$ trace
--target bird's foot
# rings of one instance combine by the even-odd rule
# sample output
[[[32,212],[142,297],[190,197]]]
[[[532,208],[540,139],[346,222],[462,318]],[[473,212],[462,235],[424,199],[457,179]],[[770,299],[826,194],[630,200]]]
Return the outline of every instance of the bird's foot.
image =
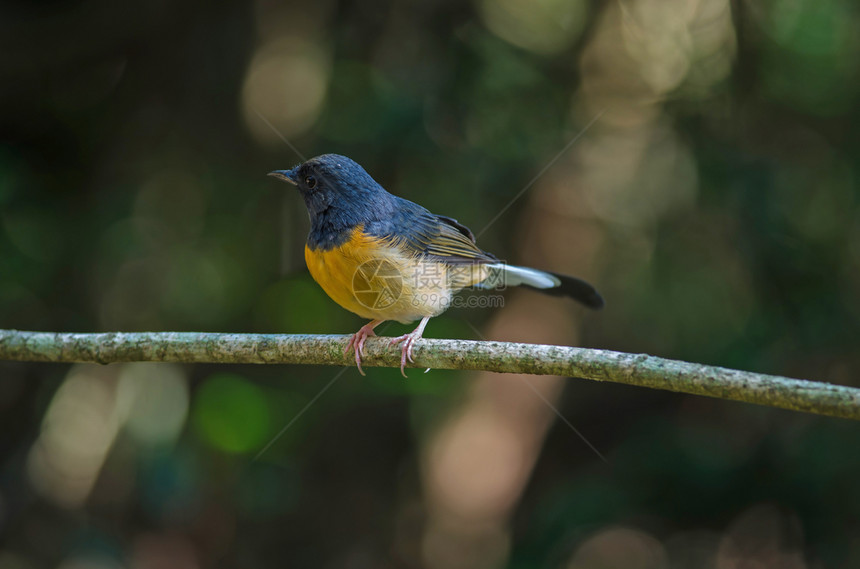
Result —
[[[422,338],[423,330],[416,329],[415,331],[393,339],[391,340],[390,345],[403,344],[401,350],[401,366],[400,366],[402,377],[407,377],[405,373],[405,367],[407,360],[411,363],[414,363],[413,354],[413,347],[415,342]]]
[[[367,338],[375,335],[374,329],[381,321],[372,321],[361,328],[354,334],[350,338],[344,350],[344,356],[352,349],[354,352],[355,360],[358,370],[362,376],[366,375],[361,366],[361,359],[364,354],[364,345]]]

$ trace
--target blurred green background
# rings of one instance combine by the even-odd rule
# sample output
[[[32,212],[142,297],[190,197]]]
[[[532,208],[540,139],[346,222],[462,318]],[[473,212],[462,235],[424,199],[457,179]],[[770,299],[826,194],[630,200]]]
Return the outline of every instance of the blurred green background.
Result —
[[[578,338],[559,333],[552,340],[851,385],[860,378],[860,6],[849,0],[477,0],[473,2],[77,1],[10,1],[0,7],[0,327],[50,331],[173,330],[285,333],[348,333],[362,322],[330,301],[305,272],[302,252],[308,219],[298,195],[264,174],[300,161],[283,137],[307,157],[331,151],[351,156],[390,190],[482,231],[480,243],[500,257],[541,266],[541,259],[570,259],[563,270],[588,277],[605,295],[608,308],[593,316],[555,299],[581,332]],[[124,365],[103,367],[0,363],[0,567],[7,569],[69,568],[328,567],[811,568],[860,567],[860,429],[851,422],[627,387],[570,380],[556,405],[609,459],[605,464],[560,422],[550,428],[515,505],[493,521],[504,529],[485,554],[457,555],[457,544],[428,542],[434,501],[424,490],[428,441],[466,398],[471,374],[437,371],[400,378],[397,370],[370,369],[367,377],[329,367]],[[473,338],[496,312],[456,309],[430,322],[427,336]],[[493,224],[492,219],[551,162],[552,166]],[[256,460],[257,453],[301,412],[297,420]]]

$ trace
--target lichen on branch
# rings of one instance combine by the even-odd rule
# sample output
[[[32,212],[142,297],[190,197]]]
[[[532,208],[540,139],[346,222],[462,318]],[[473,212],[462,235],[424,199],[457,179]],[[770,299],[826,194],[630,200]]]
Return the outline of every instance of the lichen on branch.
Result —
[[[741,371],[638,354],[562,346],[482,341],[423,339],[414,348],[415,368],[453,369],[564,376],[632,385],[725,399],[830,416],[860,420],[860,388]],[[349,337],[340,335],[299,335],[168,332],[55,333],[0,330],[0,360],[40,362],[89,362],[105,364],[121,362],[169,362],[192,363],[350,365],[354,362],[352,355],[344,356],[344,347]],[[399,367],[400,351],[391,349],[387,338],[369,338],[366,344],[363,365],[367,367]]]

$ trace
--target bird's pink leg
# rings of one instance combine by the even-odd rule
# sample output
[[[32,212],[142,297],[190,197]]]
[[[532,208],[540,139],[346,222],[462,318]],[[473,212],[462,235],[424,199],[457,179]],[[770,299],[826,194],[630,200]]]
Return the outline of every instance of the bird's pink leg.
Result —
[[[344,351],[345,356],[350,350],[354,348],[355,360],[358,370],[363,377],[365,375],[361,366],[361,357],[364,355],[363,350],[366,339],[371,336],[375,336],[374,328],[383,322],[383,320],[373,320],[366,324],[351,336]]]
[[[416,341],[422,338],[423,332],[430,318],[429,316],[425,316],[420,322],[414,331],[391,340],[390,345],[394,345],[402,342],[401,373],[406,378],[405,367],[407,360],[414,363],[413,354],[413,346]]]

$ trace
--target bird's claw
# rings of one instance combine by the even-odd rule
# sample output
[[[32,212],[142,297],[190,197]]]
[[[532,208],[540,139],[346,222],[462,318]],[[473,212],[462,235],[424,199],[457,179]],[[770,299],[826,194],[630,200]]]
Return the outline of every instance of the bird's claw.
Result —
[[[364,355],[364,347],[366,339],[371,336],[375,336],[372,326],[371,328],[369,324],[364,326],[351,336],[344,350],[344,355],[346,355],[351,349],[354,350],[355,360],[359,373],[363,376],[366,375],[361,366],[361,359]]]
[[[411,363],[414,363],[413,352],[414,343],[421,338],[421,334],[417,334],[413,332],[396,338],[392,339],[390,343],[392,346],[400,343],[404,343],[401,349],[401,365],[400,367],[402,376],[406,378],[405,367],[407,360]]]

